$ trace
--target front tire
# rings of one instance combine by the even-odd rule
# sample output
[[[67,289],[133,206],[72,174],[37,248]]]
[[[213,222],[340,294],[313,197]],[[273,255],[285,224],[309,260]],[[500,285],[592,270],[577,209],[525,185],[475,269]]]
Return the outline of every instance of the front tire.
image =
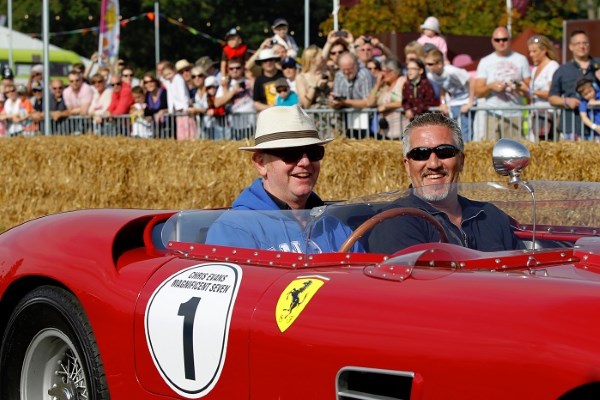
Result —
[[[42,286],[29,293],[19,302],[8,321],[0,352],[0,398],[4,400],[29,400],[46,398],[88,400],[105,400],[110,398],[102,364],[96,342],[88,320],[81,306],[73,294],[61,288],[50,286]]]

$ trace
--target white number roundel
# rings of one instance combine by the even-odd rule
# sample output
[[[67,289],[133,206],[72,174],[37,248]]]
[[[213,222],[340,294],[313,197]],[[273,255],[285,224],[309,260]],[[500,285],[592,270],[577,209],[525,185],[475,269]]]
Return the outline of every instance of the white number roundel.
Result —
[[[225,361],[231,316],[242,277],[242,270],[238,265],[223,263],[197,265],[181,271],[169,277],[157,288],[150,298],[145,315],[145,326],[147,343],[154,362],[165,382],[179,395],[189,398],[199,398],[208,394],[217,383]]]

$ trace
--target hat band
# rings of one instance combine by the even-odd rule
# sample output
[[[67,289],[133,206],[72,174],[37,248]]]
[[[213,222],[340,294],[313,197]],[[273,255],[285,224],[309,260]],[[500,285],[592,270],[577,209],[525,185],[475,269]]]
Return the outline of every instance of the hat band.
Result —
[[[320,140],[319,136],[317,131],[311,131],[304,131],[282,132],[273,133],[271,134],[263,135],[255,139],[255,146],[266,142],[278,140],[291,139],[312,138]]]

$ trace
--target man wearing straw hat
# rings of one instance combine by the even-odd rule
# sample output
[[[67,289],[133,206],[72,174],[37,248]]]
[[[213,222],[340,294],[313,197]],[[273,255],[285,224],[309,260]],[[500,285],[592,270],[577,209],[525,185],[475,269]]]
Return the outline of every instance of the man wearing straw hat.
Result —
[[[311,226],[304,221],[291,217],[292,213],[282,213],[281,210],[294,210],[311,209],[324,204],[317,194],[313,192],[320,172],[320,162],[325,152],[324,146],[333,139],[321,139],[312,118],[297,106],[276,106],[265,110],[258,115],[254,146],[239,148],[252,153],[252,162],[260,176],[235,199],[232,205],[232,210],[261,210],[274,212],[246,213],[227,212],[210,226],[206,243],[283,251],[320,253],[337,250],[351,232],[349,228],[341,224],[337,219],[330,217],[321,218],[317,223]],[[306,241],[307,229],[310,229],[311,241]],[[353,250],[357,251],[362,248],[358,244]]]

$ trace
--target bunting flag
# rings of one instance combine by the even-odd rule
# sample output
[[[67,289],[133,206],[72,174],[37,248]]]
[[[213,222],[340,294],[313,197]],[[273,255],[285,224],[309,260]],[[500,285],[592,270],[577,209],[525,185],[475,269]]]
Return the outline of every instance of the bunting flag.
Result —
[[[120,20],[118,14],[114,15],[110,20],[115,21],[111,27],[113,28],[108,28],[108,12],[101,17],[100,26],[84,28],[66,31],[50,32],[48,36],[60,36],[78,34],[83,34],[100,32],[100,54],[110,54],[105,52],[102,43],[111,44],[106,33],[116,29],[116,51],[115,60],[118,55],[118,51],[120,36],[119,26],[125,27],[131,22],[146,18],[151,21],[158,17],[189,32],[191,35],[200,36],[216,44],[225,45],[224,40],[216,38],[193,27],[186,25],[174,18],[161,14],[156,15],[152,12],[143,13],[126,19],[122,19],[117,23]],[[116,12],[118,13],[118,0],[102,0],[102,11],[105,11],[104,3],[116,4]],[[29,33],[28,35],[34,38],[42,36],[38,33]],[[103,32],[103,26],[107,27]],[[107,46],[108,51],[111,47]],[[253,52],[253,50],[248,51]]]
[[[99,50],[100,60],[108,60],[109,64],[114,64],[118,58],[120,37],[119,4],[119,0],[102,0],[101,7],[101,13],[99,29]]]

